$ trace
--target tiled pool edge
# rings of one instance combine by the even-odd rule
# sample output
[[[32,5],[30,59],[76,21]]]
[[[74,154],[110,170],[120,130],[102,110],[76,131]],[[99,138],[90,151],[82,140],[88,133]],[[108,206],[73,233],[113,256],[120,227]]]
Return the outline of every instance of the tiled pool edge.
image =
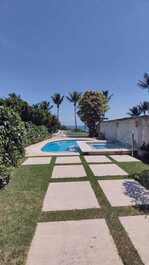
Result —
[[[95,149],[90,145],[89,144],[90,142],[95,143],[102,143],[107,141],[88,138],[76,138],[62,137],[64,138],[56,137],[58,138],[48,139],[33,145],[31,145],[25,148],[25,157],[42,157],[61,156],[78,156],[81,154],[78,152],[58,152],[60,153],[54,152],[43,152],[41,149],[44,145],[50,142],[52,142],[60,140],[76,140],[78,145],[80,149],[82,154],[97,155],[105,155],[124,154],[130,154],[131,152],[131,150],[123,148],[115,149]]]

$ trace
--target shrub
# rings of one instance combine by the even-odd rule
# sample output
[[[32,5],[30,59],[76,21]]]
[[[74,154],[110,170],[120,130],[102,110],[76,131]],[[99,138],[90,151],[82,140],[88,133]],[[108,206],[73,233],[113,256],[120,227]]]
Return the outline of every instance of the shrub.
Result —
[[[1,188],[8,184],[9,182],[10,176],[10,172],[4,165],[0,165],[0,188]]]
[[[149,153],[149,144],[147,144],[144,142],[141,147],[140,149],[144,151],[148,151]]]
[[[21,120],[20,116],[15,112],[7,107],[3,106],[0,106],[0,164],[16,166],[17,165],[17,161],[24,155],[24,141],[25,129],[24,124]]]
[[[48,137],[49,135],[48,129],[44,126],[43,125],[39,126],[37,126],[31,123],[25,123],[26,133],[25,141],[25,145],[28,145],[33,144],[42,140]]]
[[[149,170],[146,170],[144,171],[138,176],[136,178],[145,188],[149,189]]]

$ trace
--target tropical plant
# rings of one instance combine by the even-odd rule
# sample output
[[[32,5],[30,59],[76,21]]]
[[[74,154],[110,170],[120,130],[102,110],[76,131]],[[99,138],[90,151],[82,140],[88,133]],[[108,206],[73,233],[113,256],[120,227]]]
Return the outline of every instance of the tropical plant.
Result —
[[[102,90],[102,94],[106,97],[108,103],[109,103],[113,95],[114,94],[109,94],[109,90]],[[105,118],[105,114],[103,114],[103,118],[106,119],[108,118]]]
[[[138,83],[139,86],[144,89],[148,89],[149,91],[149,74],[145,73],[144,75],[144,79],[143,80],[139,80]]]
[[[104,96],[102,92],[95,91],[91,90],[90,90],[88,91],[87,91],[82,95],[78,105],[78,114],[80,118],[85,124],[88,127],[89,131],[89,135],[92,137],[96,136],[97,132],[97,125],[100,131],[100,124],[104,117],[105,112],[108,110],[108,101],[106,97]]]
[[[0,190],[2,188],[9,183],[10,175],[10,170],[5,166],[1,164],[0,165]]]
[[[140,106],[135,106],[131,108],[130,107],[128,114],[129,115],[132,117],[136,116],[140,116],[141,115],[141,111]]]
[[[28,145],[36,143],[45,139],[48,138],[49,135],[48,128],[43,125],[39,126],[36,125],[32,123],[26,122],[28,123],[25,123],[26,134],[25,141],[25,145]]]
[[[51,97],[52,99],[54,104],[56,105],[57,109],[57,118],[59,121],[59,113],[60,105],[61,105],[64,98],[64,96],[62,96],[58,93],[56,93]]]
[[[17,165],[17,161],[24,155],[24,149],[25,129],[24,124],[21,119],[19,115],[11,109],[7,107],[3,106],[0,106],[0,164],[10,165],[15,166]]]
[[[139,108],[140,106],[141,114],[142,112],[145,116],[147,111],[148,113],[149,111],[149,102],[145,101],[142,103],[140,103]]]
[[[78,103],[80,99],[81,95],[81,93],[76,91],[72,91],[74,92],[69,93],[69,96],[67,96],[67,99],[73,104],[74,108],[74,114],[75,128],[77,131],[77,109]]]
[[[39,109],[45,111],[46,112],[50,112],[50,111],[53,107],[53,105],[49,104],[51,103],[47,101],[43,101],[39,103],[33,105],[35,109]]]

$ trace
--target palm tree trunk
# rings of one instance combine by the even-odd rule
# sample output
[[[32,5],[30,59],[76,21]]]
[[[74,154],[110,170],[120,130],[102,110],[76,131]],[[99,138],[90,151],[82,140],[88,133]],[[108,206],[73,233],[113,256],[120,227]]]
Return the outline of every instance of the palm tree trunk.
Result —
[[[75,126],[76,131],[77,129],[77,118],[76,109],[76,105],[74,105],[74,114]]]
[[[59,121],[59,106],[57,106],[57,118]]]

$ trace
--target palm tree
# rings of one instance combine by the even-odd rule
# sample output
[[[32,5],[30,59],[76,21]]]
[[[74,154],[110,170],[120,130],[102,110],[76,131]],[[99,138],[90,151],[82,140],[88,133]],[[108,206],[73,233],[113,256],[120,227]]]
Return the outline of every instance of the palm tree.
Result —
[[[102,90],[102,94],[104,95],[107,100],[107,102],[108,104],[111,99],[113,95],[112,93],[110,96],[109,91],[110,90]],[[103,118],[104,120],[108,118],[105,118],[105,113],[103,113]]]
[[[62,96],[58,93],[56,93],[52,96],[51,97],[52,99],[54,104],[57,106],[57,118],[59,121],[59,112],[60,106],[64,98],[64,96]]]
[[[75,129],[77,129],[77,105],[79,100],[81,96],[81,93],[76,91],[72,91],[74,92],[69,93],[69,97],[68,95],[67,98],[72,104],[73,102],[74,110],[74,117],[75,125]]]
[[[108,102],[110,101],[113,95],[114,94],[109,95],[109,91],[107,90],[102,90],[102,93],[106,98]]]
[[[49,112],[53,107],[53,105],[49,104],[51,103],[47,101],[43,101],[39,103],[39,107],[43,110],[47,112]]]
[[[147,113],[149,110],[149,102],[145,101],[142,103],[140,103],[140,109],[143,114],[146,115],[146,111]]]
[[[144,79],[142,81],[140,80],[139,79],[138,84],[141,88],[145,89],[148,89],[149,91],[149,74],[145,73],[144,75]]]
[[[140,116],[141,112],[141,110],[139,106],[135,106],[129,109],[129,113],[128,113],[131,117]]]

